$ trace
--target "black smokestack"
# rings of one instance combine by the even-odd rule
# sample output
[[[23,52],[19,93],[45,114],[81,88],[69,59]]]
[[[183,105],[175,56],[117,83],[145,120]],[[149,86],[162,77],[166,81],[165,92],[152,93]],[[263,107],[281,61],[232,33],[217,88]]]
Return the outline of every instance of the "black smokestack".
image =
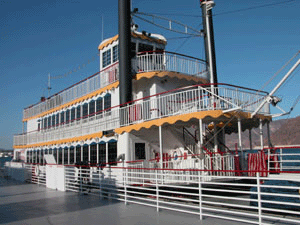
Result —
[[[218,83],[216,65],[215,45],[214,40],[213,17],[212,19],[212,9],[214,6],[214,1],[212,0],[200,0],[200,4],[202,9],[203,27],[204,34],[205,48],[206,60],[208,64],[209,68],[210,76],[214,79],[210,79],[211,84],[212,83]]]
[[[130,0],[118,0],[119,8],[119,28],[118,26],[119,32],[119,76],[120,100],[120,104],[124,104],[124,103],[132,101],[132,73],[130,52],[131,40],[131,29]]]

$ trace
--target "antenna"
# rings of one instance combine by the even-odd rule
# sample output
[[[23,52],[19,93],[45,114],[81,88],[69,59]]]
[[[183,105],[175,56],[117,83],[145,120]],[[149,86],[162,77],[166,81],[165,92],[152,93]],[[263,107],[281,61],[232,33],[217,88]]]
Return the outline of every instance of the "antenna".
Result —
[[[103,16],[101,16],[102,24],[102,37],[101,41],[105,40],[104,39],[104,33],[103,35],[104,31],[104,25]]]
[[[50,72],[48,75],[48,88],[47,86],[48,92],[48,97],[50,97],[51,84],[50,81],[51,77],[50,76]]]

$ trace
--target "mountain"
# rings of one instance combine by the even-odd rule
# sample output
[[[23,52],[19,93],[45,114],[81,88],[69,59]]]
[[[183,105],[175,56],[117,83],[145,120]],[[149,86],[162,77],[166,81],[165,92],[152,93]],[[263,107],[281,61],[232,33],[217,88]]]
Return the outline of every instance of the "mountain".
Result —
[[[288,119],[277,120],[270,123],[270,131],[271,141],[272,145],[300,145],[300,116]],[[238,143],[238,134],[233,134],[229,135],[226,135],[226,145],[231,149],[235,149],[235,144]],[[254,148],[260,146],[260,142],[259,129],[252,129],[252,147]],[[242,133],[242,145],[243,149],[249,149],[250,145],[249,140],[249,131],[247,130]],[[264,142],[264,146],[268,145],[267,130],[267,126],[263,126]]]

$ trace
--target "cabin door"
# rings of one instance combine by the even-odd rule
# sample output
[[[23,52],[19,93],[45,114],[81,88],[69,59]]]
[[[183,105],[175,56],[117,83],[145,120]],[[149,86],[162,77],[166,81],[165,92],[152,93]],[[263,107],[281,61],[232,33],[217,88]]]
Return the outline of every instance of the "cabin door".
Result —
[[[135,143],[135,160],[145,160],[146,158],[146,154],[145,143]]]

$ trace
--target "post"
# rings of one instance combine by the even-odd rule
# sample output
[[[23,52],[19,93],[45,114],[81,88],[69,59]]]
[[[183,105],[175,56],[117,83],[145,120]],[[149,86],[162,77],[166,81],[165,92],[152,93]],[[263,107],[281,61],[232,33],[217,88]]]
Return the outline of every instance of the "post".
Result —
[[[241,134],[242,130],[241,123],[241,118],[238,118],[238,133],[239,145],[239,149],[241,153],[241,167],[243,171],[244,169],[244,156],[242,148],[242,139]]]
[[[126,167],[125,172],[124,186],[125,194],[125,205],[127,205],[127,180],[128,174],[128,170]]]
[[[259,122],[259,129],[260,133],[259,131],[260,135],[261,149],[262,150],[264,146],[263,139],[263,128],[262,119],[260,119]]]
[[[249,130],[249,147],[251,151],[252,149],[252,133],[250,128]]]
[[[262,211],[261,196],[261,190],[260,181],[259,172],[255,173],[257,174],[257,196],[258,210],[259,224],[262,224]]]
[[[83,144],[81,147],[81,163],[83,160]]]
[[[159,138],[160,152],[160,163],[161,165],[160,167],[162,170],[163,166],[163,149],[162,134],[162,126],[159,126]]]
[[[268,120],[267,125],[267,132],[268,142],[268,146],[269,148],[272,147],[270,133],[270,123]]]
[[[202,213],[202,190],[201,185],[202,187],[201,180],[200,171],[198,171],[199,175],[199,185],[198,183],[199,187],[199,206],[200,220],[204,219],[203,218]]]
[[[157,212],[159,212],[159,193],[158,178],[158,173],[157,169],[155,170],[156,174],[156,192],[157,206]]]
[[[201,151],[203,144],[203,126],[202,119],[199,119],[199,133],[200,147],[200,151]]]

